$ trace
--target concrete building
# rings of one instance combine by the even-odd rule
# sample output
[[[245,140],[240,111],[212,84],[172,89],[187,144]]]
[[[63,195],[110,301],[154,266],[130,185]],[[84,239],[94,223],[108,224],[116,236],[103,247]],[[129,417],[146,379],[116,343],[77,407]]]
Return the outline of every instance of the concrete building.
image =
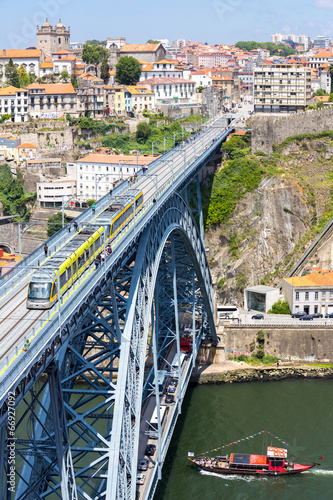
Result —
[[[11,160],[16,160],[17,154],[17,149],[18,147],[21,143],[21,139],[18,137],[12,136],[9,134],[4,134],[0,136],[0,155],[4,156],[5,159],[10,161]]]
[[[246,310],[250,308],[251,310],[267,313],[275,303],[279,300],[280,296],[280,292],[278,288],[269,287],[267,286],[260,285],[256,286],[249,287],[244,290],[244,309]]]
[[[158,43],[159,44],[124,44],[121,48],[119,54],[119,58],[123,56],[129,56],[133,57],[138,60],[142,60],[148,63],[153,63],[165,59],[166,52],[162,44]]]
[[[225,54],[227,53],[220,51],[216,51],[218,52],[205,52],[198,55],[198,66],[201,67],[211,68],[214,67],[220,67],[227,66],[228,62],[232,60],[233,56],[230,54]]]
[[[165,104],[178,103],[183,104],[196,103],[196,87],[195,82],[179,78],[165,77],[159,78],[151,78],[138,83],[138,85],[148,87],[151,91],[155,93],[155,97],[156,107],[160,104]]]
[[[333,313],[333,271],[329,272],[323,273],[316,272],[300,277],[286,278],[282,280],[282,291],[292,313],[303,311],[308,314],[319,313],[324,315],[328,313]]]
[[[310,57],[310,67],[314,69],[318,69],[325,64],[329,64],[327,62],[333,58],[333,53],[330,51],[321,51],[317,53]]]
[[[39,84],[35,83],[28,86],[27,88],[29,92],[29,105],[30,113],[33,118],[59,118],[69,114],[75,117],[78,116],[77,107],[77,95],[71,83],[63,84]]]
[[[271,113],[304,111],[306,108],[311,97],[311,69],[296,65],[278,64],[273,66],[269,65],[264,65],[257,67],[254,71],[254,112],[262,112]]]
[[[201,94],[202,96],[202,114],[210,117],[214,116],[225,109],[226,101],[224,88],[220,86],[211,86],[204,89]]]
[[[12,122],[25,122],[28,120],[29,106],[29,102],[28,93],[27,89],[21,89],[11,86],[9,86],[4,88],[0,88],[0,115],[10,115]]]
[[[144,166],[148,166],[152,162],[152,157],[147,155],[133,156],[126,155],[98,154],[94,153],[81,158],[76,163],[77,195],[82,196],[86,199],[96,199],[96,187],[97,189],[97,198],[99,199],[110,191],[118,182],[133,176],[137,172]]]
[[[76,180],[69,180],[61,178],[48,181],[42,182],[37,183],[37,201],[40,208],[58,208],[62,207],[62,201],[64,196],[66,200],[72,196],[76,196]]]
[[[21,50],[15,49],[11,50],[5,49],[0,51],[0,81],[6,81],[5,68],[11,58],[17,69],[22,65],[28,74],[31,73],[37,77],[41,76],[40,73],[40,66],[44,61],[45,57],[43,52],[41,50],[31,49]]]
[[[316,48],[324,49],[328,49],[332,43],[329,37],[321,35],[318,35],[313,41],[313,47]]]
[[[60,18],[58,25],[57,23],[53,29],[52,24],[48,22],[48,18],[41,26],[41,29],[37,24],[37,49],[39,49],[46,53],[47,55],[51,56],[51,54],[60,50],[70,50],[70,27],[66,28],[62,23]]]
[[[279,44],[283,42],[287,42],[291,41],[300,45],[304,45],[304,50],[307,51],[310,47],[310,45],[311,41],[309,36],[303,35],[287,34],[289,35],[279,33],[275,33],[277,34],[271,35],[271,42],[277,44]]]

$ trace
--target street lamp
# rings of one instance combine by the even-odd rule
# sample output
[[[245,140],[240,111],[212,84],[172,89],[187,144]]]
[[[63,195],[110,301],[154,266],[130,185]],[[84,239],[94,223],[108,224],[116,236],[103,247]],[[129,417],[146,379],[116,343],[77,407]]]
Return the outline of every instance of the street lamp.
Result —
[[[111,173],[101,174],[95,173],[95,202],[97,202],[97,188],[100,181],[105,177],[109,176],[110,174]]]

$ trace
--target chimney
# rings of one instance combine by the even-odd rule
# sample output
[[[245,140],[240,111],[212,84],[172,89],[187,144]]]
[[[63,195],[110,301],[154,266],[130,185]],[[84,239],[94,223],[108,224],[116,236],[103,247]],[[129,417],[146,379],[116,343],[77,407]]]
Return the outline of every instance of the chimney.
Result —
[[[3,57],[6,57],[6,49],[3,49]]]

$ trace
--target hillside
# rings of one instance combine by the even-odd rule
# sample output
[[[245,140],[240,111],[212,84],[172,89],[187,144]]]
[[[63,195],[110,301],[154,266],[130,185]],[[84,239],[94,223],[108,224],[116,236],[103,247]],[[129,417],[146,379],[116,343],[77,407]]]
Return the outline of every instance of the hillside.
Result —
[[[249,144],[235,137],[222,148],[229,153],[208,185],[204,185],[202,189],[205,202],[206,240],[207,253],[214,283],[217,285],[219,301],[228,302],[231,298],[237,300],[240,305],[243,301],[243,291],[246,286],[260,284],[277,285],[333,215],[333,131],[319,136],[313,135],[305,138],[297,136],[278,146],[270,157],[259,153],[251,154]],[[315,257],[311,264],[316,264]]]

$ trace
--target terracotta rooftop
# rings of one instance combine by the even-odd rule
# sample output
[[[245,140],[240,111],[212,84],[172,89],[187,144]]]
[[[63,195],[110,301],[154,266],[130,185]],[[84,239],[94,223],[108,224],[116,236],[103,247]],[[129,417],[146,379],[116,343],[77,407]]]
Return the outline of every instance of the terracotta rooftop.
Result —
[[[23,149],[27,148],[28,149],[36,149],[39,147],[35,145],[30,143],[25,143],[20,145],[19,144],[18,149]]]
[[[156,52],[156,51],[161,44],[159,43],[157,44],[124,44],[121,48],[120,52]]]
[[[120,164],[126,162],[125,165],[149,165],[152,161],[152,156],[146,156],[142,155],[138,156],[122,155],[96,154],[93,153],[83,157],[79,158],[78,162],[89,163],[104,163],[118,165],[120,161]],[[154,160],[156,157],[154,154]]]
[[[41,55],[41,50],[37,49],[28,49],[24,50],[16,49],[11,49],[7,50],[6,48],[5,53],[6,55],[3,54],[5,50],[0,50],[0,58],[7,58],[5,59],[11,58],[13,59],[18,58],[39,58]]]
[[[333,286],[333,270],[324,275],[317,272],[314,272],[308,275],[299,277],[298,276],[290,278],[285,278],[285,280],[293,286],[299,286],[297,287],[303,286],[307,287],[314,286]]]
[[[18,92],[26,92],[26,89],[23,89],[17,88],[13,86],[7,86],[9,87],[1,88],[0,89],[0,95],[7,96],[14,95]]]
[[[39,90],[45,89],[45,94],[76,94],[75,90],[71,83],[63,84],[43,84],[33,83],[26,88],[30,90],[36,89]]]

